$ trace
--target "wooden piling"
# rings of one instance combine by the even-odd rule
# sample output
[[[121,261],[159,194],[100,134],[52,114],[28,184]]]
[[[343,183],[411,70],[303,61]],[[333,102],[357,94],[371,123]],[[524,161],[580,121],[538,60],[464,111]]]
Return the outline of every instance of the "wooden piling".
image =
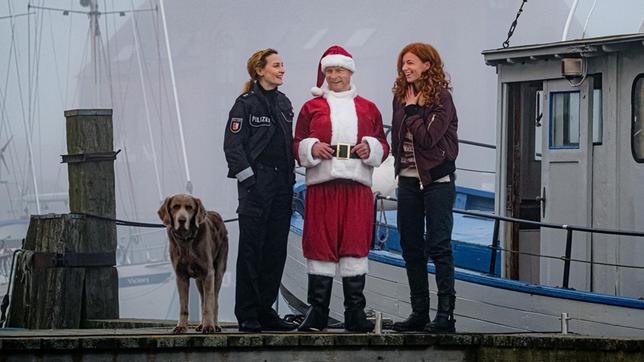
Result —
[[[65,111],[68,154],[63,156],[63,162],[68,163],[70,214],[32,215],[26,239],[23,243],[23,251],[18,259],[8,322],[9,326],[34,329],[53,328],[79,328],[84,319],[116,319],[119,315],[118,292],[118,277],[116,269],[116,227],[114,221],[94,217],[90,215],[111,219],[115,218],[114,160],[111,109]]]

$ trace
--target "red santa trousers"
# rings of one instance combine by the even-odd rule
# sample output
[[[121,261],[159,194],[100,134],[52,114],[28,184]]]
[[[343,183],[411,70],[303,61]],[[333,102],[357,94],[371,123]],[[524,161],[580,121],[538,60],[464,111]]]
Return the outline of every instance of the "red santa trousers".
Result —
[[[367,256],[372,242],[373,226],[373,195],[370,187],[357,182],[346,180],[335,180],[323,183],[307,186],[305,205],[304,227],[302,243],[304,257],[311,260],[338,262],[340,257],[352,257],[361,258]]]

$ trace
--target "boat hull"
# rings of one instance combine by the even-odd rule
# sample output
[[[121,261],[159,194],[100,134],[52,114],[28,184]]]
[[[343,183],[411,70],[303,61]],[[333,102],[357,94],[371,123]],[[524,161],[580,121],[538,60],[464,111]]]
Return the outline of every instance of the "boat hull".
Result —
[[[644,302],[633,298],[616,297],[549,287],[544,287],[457,269],[455,285],[457,296],[455,312],[457,331],[489,333],[534,332],[561,332],[561,313],[568,313],[568,331],[572,333],[601,336],[644,336]],[[384,317],[396,321],[406,318],[412,310],[409,300],[409,288],[402,259],[399,254],[383,251],[371,251],[369,257],[369,270],[365,290],[367,308],[382,312]],[[282,285],[287,301],[299,314],[306,300],[307,277],[306,262],[302,254],[300,229],[292,228],[288,243],[288,255]],[[343,302],[341,278],[336,275],[330,307],[330,318],[343,320]],[[429,264],[431,315],[435,313],[437,299],[433,265]]]

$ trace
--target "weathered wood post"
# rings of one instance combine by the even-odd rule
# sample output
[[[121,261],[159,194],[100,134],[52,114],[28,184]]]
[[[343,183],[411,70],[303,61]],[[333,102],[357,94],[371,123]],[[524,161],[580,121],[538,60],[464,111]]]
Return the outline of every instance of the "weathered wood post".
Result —
[[[63,155],[63,162],[68,164],[70,214],[32,215],[23,251],[18,259],[14,282],[8,325],[33,329],[52,328],[79,328],[84,319],[116,319],[119,315],[118,292],[118,278],[115,266],[116,238],[116,227],[114,221],[106,220],[115,218],[115,190],[113,161],[116,157],[113,146],[112,111],[108,109],[66,110],[67,143],[68,155]]]

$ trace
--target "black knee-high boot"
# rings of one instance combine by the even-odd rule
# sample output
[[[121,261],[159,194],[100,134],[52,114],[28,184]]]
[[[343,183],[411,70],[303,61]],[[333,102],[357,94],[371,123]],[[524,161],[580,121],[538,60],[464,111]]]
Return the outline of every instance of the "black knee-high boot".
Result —
[[[455,304],[455,296],[449,295],[441,295],[438,297],[437,314],[433,321],[426,326],[426,330],[432,333],[455,333],[455,320],[453,315]]]
[[[372,332],[375,324],[367,319],[364,309],[366,305],[366,300],[363,293],[365,285],[366,274],[356,276],[348,277],[343,277],[343,282],[344,302],[345,310],[344,315],[345,319],[344,324],[346,330],[356,332]]]
[[[302,331],[321,331],[327,328],[328,323],[329,305],[332,291],[333,277],[309,274],[308,277],[308,295],[307,300],[310,305],[304,320],[297,330]]]
[[[406,263],[406,269],[410,290],[410,299],[412,312],[406,320],[394,323],[393,330],[398,331],[423,331],[429,320],[429,300],[430,300],[428,284],[427,263],[422,260],[417,260]]]

